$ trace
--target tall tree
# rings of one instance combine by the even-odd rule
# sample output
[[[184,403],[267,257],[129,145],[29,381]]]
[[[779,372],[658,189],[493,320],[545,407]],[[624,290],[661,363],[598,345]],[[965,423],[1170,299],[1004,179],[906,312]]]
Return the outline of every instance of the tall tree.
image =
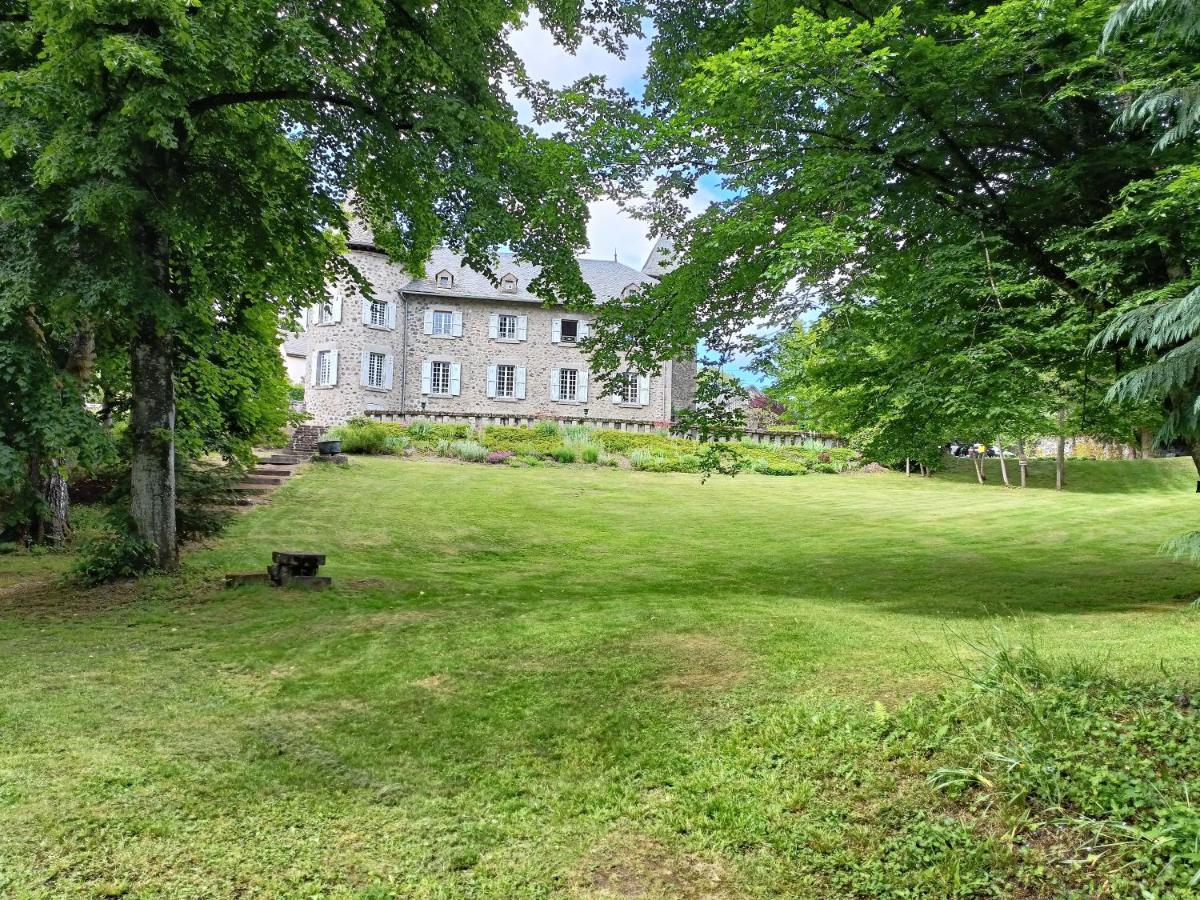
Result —
[[[785,325],[815,303],[841,309],[914,294],[900,281],[935,265],[946,283],[956,275],[973,279],[964,294],[987,294],[990,264],[1019,286],[1005,307],[1009,315],[1030,316],[1022,307],[1044,307],[1053,327],[1090,319],[1096,331],[1133,290],[1163,290],[1180,281],[1187,251],[1181,236],[1196,229],[1197,209],[1172,223],[1171,241],[1116,240],[1101,224],[1123,204],[1127,188],[1191,160],[1191,149],[1177,146],[1152,155],[1153,136],[1113,129],[1129,78],[1163,78],[1187,61],[1181,50],[1126,44],[1099,54],[1099,36],[1111,6],[1106,0],[973,0],[954,4],[925,0],[898,5],[878,0],[799,0],[789,3],[752,2],[693,4],[666,2],[658,5],[646,110],[631,110],[612,139],[624,142],[637,115],[654,163],[663,169],[650,213],[659,227],[675,236],[682,264],[638,301],[604,309],[597,331],[604,365],[615,365],[619,350],[633,348],[643,361],[678,352],[702,339],[713,348],[735,346],[749,323]],[[733,196],[689,221],[682,208],[698,180],[716,178]],[[930,246],[973,249],[969,272],[955,253],[929,254]],[[1108,367],[1130,364],[1129,353],[1107,358]]]
[[[355,209],[372,227],[379,245],[417,272],[434,244],[442,240],[464,250],[469,264],[486,270],[495,247],[503,244],[544,266],[536,288],[548,295],[582,300],[587,294],[572,253],[585,242],[586,203],[593,189],[579,153],[518,125],[504,81],[536,98],[505,38],[532,6],[557,39],[570,46],[587,33],[612,46],[638,26],[635,7],[625,2],[461,0],[417,4],[403,0],[316,0],[305,2],[151,0],[133,5],[122,0],[8,0],[0,17],[0,151],[9,162],[0,185],[0,205],[43,239],[37,251],[5,246],[5,266],[17,269],[45,250],[101,261],[74,285],[54,283],[57,298],[71,299],[75,319],[100,321],[123,342],[131,365],[132,514],[141,535],[157,544],[159,565],[175,565],[174,468],[179,340],[235,296],[268,299],[285,318],[317,299],[329,277],[351,276],[334,231],[346,227],[342,198],[353,189]]]

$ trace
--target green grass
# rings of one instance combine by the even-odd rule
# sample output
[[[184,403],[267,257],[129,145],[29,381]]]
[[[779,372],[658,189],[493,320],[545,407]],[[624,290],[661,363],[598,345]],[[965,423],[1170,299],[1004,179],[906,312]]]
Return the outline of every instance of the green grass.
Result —
[[[935,789],[926,779],[942,761],[915,740],[897,740],[893,713],[906,698],[954,686],[950,673],[997,629],[1052,656],[1083,655],[1125,678],[1193,677],[1200,643],[1197,570],[1155,554],[1159,543],[1195,521],[1191,462],[1072,463],[1066,493],[1052,491],[1052,465],[1036,461],[1029,491],[1002,489],[995,460],[982,487],[965,464],[928,480],[894,474],[775,478],[746,474],[733,479],[588,468],[482,466],[443,461],[356,458],[348,469],[310,466],[208,547],[188,555],[183,576],[88,592],[68,591],[53,580],[65,557],[0,554],[0,896],[784,896],[966,896],[1090,890],[1087,869],[1065,877],[1034,848],[1007,839],[1005,816]],[[223,572],[263,569],[275,548],[324,551],[336,589],[316,594],[221,586]]]

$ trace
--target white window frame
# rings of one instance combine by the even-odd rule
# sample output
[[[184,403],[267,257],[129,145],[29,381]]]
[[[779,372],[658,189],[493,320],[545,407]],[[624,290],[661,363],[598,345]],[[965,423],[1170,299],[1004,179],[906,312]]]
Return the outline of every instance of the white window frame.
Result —
[[[582,329],[580,320],[576,319],[565,319],[560,320],[559,337],[559,343],[576,344],[580,341],[580,333]],[[573,324],[575,331],[575,335],[569,338],[565,332],[565,326],[569,323]]]
[[[449,337],[453,336],[454,328],[454,313],[450,310],[435,309],[432,314],[431,331],[431,335],[442,337]]]
[[[560,368],[558,372],[558,400],[565,402],[578,402],[579,376],[579,370],[572,368]]]
[[[517,365],[509,363],[500,363],[496,365],[495,397],[499,399],[517,399]]]
[[[641,380],[642,376],[633,372],[625,373],[618,395],[618,403],[625,405],[640,405],[641,387]]]
[[[518,321],[519,317],[515,314],[502,313],[498,314],[497,329],[497,339],[502,340],[518,340]]]
[[[500,291],[507,293],[517,293],[518,283],[516,276],[510,273],[503,276],[500,280]]]
[[[377,350],[368,350],[363,352],[366,361],[365,372],[365,387],[377,389],[384,389],[386,384],[386,374],[387,354]]]
[[[450,396],[451,374],[451,363],[447,361],[436,360],[431,362],[431,378],[430,391],[431,395]]]
[[[376,298],[368,300],[366,304],[368,316],[367,324],[372,327],[384,328],[388,327],[388,306],[387,302]]]
[[[312,386],[318,388],[329,388],[337,385],[338,371],[338,352],[335,346],[331,345],[313,347],[312,370]]]

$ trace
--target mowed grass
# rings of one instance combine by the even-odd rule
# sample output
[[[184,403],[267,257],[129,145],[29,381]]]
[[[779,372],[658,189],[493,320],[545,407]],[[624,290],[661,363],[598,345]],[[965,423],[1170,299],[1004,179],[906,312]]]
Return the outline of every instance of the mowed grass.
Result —
[[[878,741],[890,712],[910,696],[950,685],[958,663],[997,630],[1052,655],[1083,656],[1132,675],[1193,677],[1200,644],[1197,569],[1156,555],[1158,544],[1197,521],[1190,461],[1071,464],[1068,492],[1048,491],[1053,469],[1037,462],[1030,490],[1003,490],[995,460],[982,487],[964,465],[930,480],[896,474],[723,479],[575,467],[514,468],[429,461],[356,458],[349,469],[309,467],[207,548],[188,554],[183,576],[92,592],[71,592],[51,580],[62,558],[0,557],[0,896],[421,896],[971,896],[1041,884],[1036,850],[1012,845],[986,815],[954,808],[928,785],[920,758],[888,758]],[[275,548],[326,552],[335,590],[319,593],[221,587],[224,572],[262,570]]]

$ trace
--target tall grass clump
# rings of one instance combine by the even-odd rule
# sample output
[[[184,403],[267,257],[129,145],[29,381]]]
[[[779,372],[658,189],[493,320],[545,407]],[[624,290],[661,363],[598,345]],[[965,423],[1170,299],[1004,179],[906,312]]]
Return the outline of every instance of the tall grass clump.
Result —
[[[982,648],[987,666],[964,673],[963,686],[935,700],[915,702],[898,717],[920,751],[936,753],[941,764],[930,777],[931,783],[956,801],[1002,809],[1016,834],[1053,842],[1063,858],[1084,863],[1083,877],[1113,896],[1192,896],[1200,880],[1200,726],[1195,709],[1200,701],[1200,683],[1188,685],[1134,681],[1108,674],[1090,661],[1050,662],[1032,649],[999,641]]]
[[[557,423],[553,421],[541,421],[536,424],[533,430],[539,435],[545,437],[557,437],[559,432],[559,427]]]
[[[576,462],[578,455],[575,447],[567,444],[562,444],[552,450],[550,455],[559,462],[567,464]]]
[[[593,427],[581,424],[563,424],[559,426],[559,434],[564,443],[569,444],[580,444],[592,441],[595,431]]]
[[[645,470],[651,467],[656,455],[649,450],[644,448],[635,448],[629,454],[629,460],[632,467],[639,470]]]
[[[433,432],[433,423],[425,419],[415,419],[407,426],[407,430],[410,437],[420,440],[427,437]]]
[[[452,455],[469,462],[484,462],[488,459],[489,450],[485,447],[477,442],[468,440],[454,442],[450,447]]]

